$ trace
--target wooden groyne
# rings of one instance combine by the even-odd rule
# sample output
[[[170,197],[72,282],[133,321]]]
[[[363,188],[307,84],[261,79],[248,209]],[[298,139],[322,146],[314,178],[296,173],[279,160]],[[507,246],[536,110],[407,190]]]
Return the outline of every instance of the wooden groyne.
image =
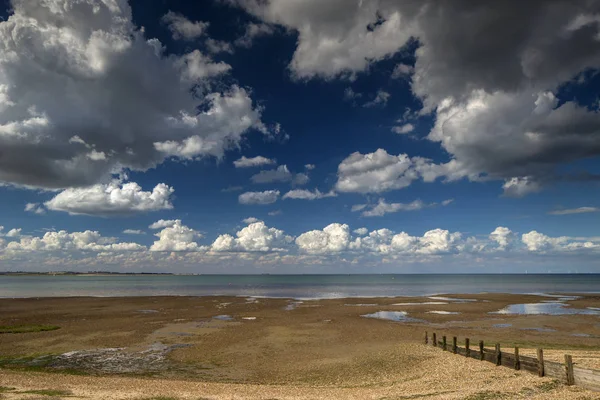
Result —
[[[440,341],[435,331],[431,337],[425,332],[425,343],[459,355],[472,358],[478,360],[491,362],[498,366],[508,367],[517,370],[524,370],[536,374],[541,377],[546,376],[554,378],[568,385],[576,385],[591,390],[600,391],[600,370],[596,370],[578,367],[573,362],[571,355],[565,354],[563,363],[544,360],[543,349],[538,348],[536,357],[523,356],[519,354],[519,347],[514,347],[514,351],[510,352],[502,351],[500,343],[495,343],[493,348],[486,348],[483,340],[479,341],[477,347],[471,349],[471,342],[469,338],[465,338],[465,348],[457,345],[458,340],[457,336],[452,336],[452,342],[448,343],[446,335],[442,336]]]

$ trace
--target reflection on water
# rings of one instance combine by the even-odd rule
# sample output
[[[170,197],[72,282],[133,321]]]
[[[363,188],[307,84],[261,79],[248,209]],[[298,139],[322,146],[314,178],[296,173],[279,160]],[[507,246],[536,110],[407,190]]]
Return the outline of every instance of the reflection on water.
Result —
[[[492,325],[492,327],[497,328],[505,328],[512,327],[512,324],[510,323],[498,323],[500,324],[496,324]]]
[[[225,321],[232,321],[234,318],[232,316],[228,315],[218,315],[213,317],[213,319],[215,319]]]
[[[443,305],[450,304],[447,302],[436,301],[433,301],[429,302],[411,302],[401,303],[397,303],[391,304],[394,306],[404,306],[423,305]]]
[[[584,309],[572,308],[567,304],[555,302],[553,303],[540,303],[518,304],[513,304],[495,312],[491,312],[491,314],[508,314],[531,315],[541,314],[556,315],[570,315],[575,314],[596,315],[600,315],[600,310],[590,309],[591,308]]]
[[[417,319],[409,317],[407,312],[403,311],[379,311],[374,313],[362,315],[362,317],[389,320],[399,322],[422,322],[422,320]]]
[[[344,306],[348,306],[363,307],[378,306],[378,304],[370,303],[361,303],[357,304],[344,304]]]
[[[467,302],[476,302],[479,300],[475,299],[455,298],[446,297],[438,296],[430,296],[427,298],[434,300],[438,300],[445,301],[462,303]]]
[[[428,313],[444,315],[453,315],[460,314],[460,312],[443,311],[439,310],[435,310],[431,311],[426,312]]]

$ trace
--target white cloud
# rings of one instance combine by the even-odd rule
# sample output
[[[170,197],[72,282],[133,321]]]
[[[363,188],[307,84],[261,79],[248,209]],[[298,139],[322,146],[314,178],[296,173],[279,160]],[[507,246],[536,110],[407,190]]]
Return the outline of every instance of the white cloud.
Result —
[[[297,46],[289,67],[296,78],[303,79],[319,76],[326,78],[332,78],[341,74],[351,75],[367,68],[370,63],[384,58],[400,49],[411,36],[412,32],[407,28],[412,25],[411,16],[405,18],[390,5],[395,4],[376,1],[362,2],[350,2],[339,0],[327,2],[292,2],[285,0],[276,0],[265,2],[250,0],[234,0],[230,2],[237,4],[267,23],[279,24],[298,32]]]
[[[362,154],[358,152],[353,153],[341,162],[338,167],[338,178],[335,188],[341,192],[377,193],[408,187],[413,181],[421,178],[427,182],[433,181],[440,176],[450,175],[449,169],[453,166],[449,163],[440,165],[433,164],[427,159],[419,157],[410,158],[405,153],[397,156],[388,154],[383,148],[372,153]]]
[[[170,11],[162,17],[162,22],[168,25],[174,39],[192,40],[204,35],[210,23],[201,21],[193,22],[191,21],[181,14]]]
[[[313,164],[305,164],[305,169],[309,171],[312,170],[313,170],[317,167]]]
[[[144,235],[145,233],[144,231],[140,230],[128,229],[124,229],[122,233],[132,235]]]
[[[269,217],[270,216],[275,216],[283,214],[281,210],[275,210],[273,211],[268,212]]]
[[[364,210],[366,208],[370,208],[367,210],[362,212],[361,216],[368,217],[383,216],[388,213],[393,213],[401,211],[416,211],[425,208],[439,206],[436,202],[427,204],[418,199],[413,201],[410,203],[388,203],[381,197],[376,205],[362,204],[354,205],[351,210],[353,212]],[[439,205],[445,206],[449,204],[454,200],[449,199],[441,202]]]
[[[161,219],[149,225],[149,229],[154,229],[152,230],[160,229],[173,226],[173,225],[177,224],[181,224],[181,220],[165,220]]]
[[[399,134],[407,134],[413,131],[414,130],[414,126],[412,124],[408,123],[401,126],[394,126],[392,129],[393,132]]]
[[[430,206],[417,199],[410,203],[387,203],[382,197],[375,206],[371,206],[370,210],[363,211],[361,215],[367,217],[383,216],[388,213],[394,213],[400,211],[415,211]]]
[[[362,93],[356,92],[350,87],[347,87],[344,91],[344,100],[348,101],[352,101],[362,97],[363,96]]]
[[[204,249],[194,240],[203,237],[200,233],[184,225],[182,225],[180,220],[176,220],[172,225],[164,228],[159,232],[155,234],[159,239],[150,247],[150,251],[161,252],[167,251],[171,252],[186,251],[199,251]]]
[[[246,192],[239,195],[238,199],[240,204],[244,204],[249,205],[253,204],[264,205],[275,203],[278,199],[281,193],[277,190],[267,190],[262,192]]]
[[[401,78],[405,78],[409,76],[414,72],[414,68],[411,66],[406,64],[400,63],[395,66],[395,67],[392,73],[392,78],[397,79]]]
[[[310,180],[310,178],[307,174],[303,173],[296,173],[292,181],[292,185],[297,186],[302,186],[307,184]]]
[[[256,174],[251,177],[251,181],[256,184],[260,184],[278,182],[286,182],[291,181],[293,177],[292,173],[288,170],[287,165],[280,165],[277,169],[271,170],[263,170]]]
[[[118,243],[113,237],[103,237],[98,231],[70,232],[62,230],[55,232],[47,232],[41,237],[25,236],[21,236],[19,241],[14,241],[6,243],[6,250],[10,252],[23,252],[78,251],[93,251],[91,252],[106,251],[116,252],[125,251],[140,251],[145,249],[145,247],[136,243]]]
[[[7,232],[5,236],[8,237],[17,237],[21,236],[21,233],[22,229],[20,228],[13,228]]]
[[[334,223],[327,226],[322,230],[314,230],[306,232],[296,238],[296,243],[299,249],[305,252],[313,254],[320,254],[343,251],[347,248],[350,242],[350,235],[349,226],[345,224]]]
[[[235,40],[235,45],[241,47],[250,48],[256,38],[263,36],[267,36],[273,34],[275,31],[273,27],[269,25],[262,23],[247,23],[244,35]]]
[[[24,211],[29,212],[36,214],[41,215],[46,213],[46,209],[39,203],[27,203],[25,207]]]
[[[364,227],[356,229],[352,232],[358,235],[363,236],[367,234],[368,233],[368,229]]]
[[[249,217],[242,220],[245,224],[251,224],[256,222],[260,222],[262,221],[254,217]]]
[[[555,249],[559,249],[563,245],[567,243],[569,237],[559,237],[553,238],[546,235],[538,232],[534,230],[528,233],[522,235],[522,241],[526,246],[528,250],[534,252]]]
[[[383,90],[378,90],[375,97],[370,101],[363,104],[363,107],[369,108],[371,107],[380,106],[384,107],[387,103],[391,95]]]
[[[541,185],[530,177],[513,177],[505,182],[502,187],[505,195],[511,197],[522,197],[529,194],[537,192],[541,190]]]
[[[241,251],[252,252],[284,251],[287,246],[293,241],[292,237],[284,234],[284,232],[275,228],[268,228],[263,221],[250,223],[250,224],[236,233],[236,238],[227,234],[219,236],[215,241],[211,247],[212,251],[221,252]]]
[[[567,215],[574,214],[589,213],[600,212],[600,208],[596,207],[578,207],[580,208],[568,209],[564,209],[552,211],[547,214],[554,215]]]
[[[512,231],[508,228],[498,226],[490,235],[490,240],[497,242],[500,249],[506,249],[509,245],[514,235]]]
[[[216,40],[211,38],[205,39],[205,44],[209,52],[213,54],[224,53],[234,54],[233,46],[229,43],[224,41]]]
[[[221,75],[230,70],[231,66],[213,60],[197,50],[181,55],[169,55],[158,40],[144,37],[145,32],[133,25],[130,5],[124,1],[78,2],[76,8],[67,0],[48,2],[34,2],[14,0],[12,15],[0,24],[0,147],[4,150],[0,165],[0,182],[23,186],[55,189],[86,186],[107,181],[111,175],[126,169],[144,171],[155,166],[171,156],[187,159],[209,156],[222,157],[227,149],[236,147],[247,132],[254,129],[267,134],[271,131],[261,120],[262,109],[254,106],[247,90],[221,81]],[[195,24],[191,35],[200,34]]]
[[[276,163],[276,159],[270,159],[262,156],[258,156],[250,158],[243,156],[241,158],[233,162],[234,166],[237,168],[244,168],[260,166],[265,165],[271,165]]]
[[[312,200],[324,198],[329,197],[336,197],[338,194],[332,191],[325,193],[320,192],[317,188],[314,192],[304,189],[295,189],[289,191],[283,195],[282,199],[293,199],[308,200]]]
[[[66,189],[44,204],[49,210],[67,212],[71,214],[101,215],[102,216],[155,211],[173,208],[170,197],[175,190],[163,183],[156,185],[152,192],[145,191],[135,182],[123,183],[119,181],[114,181],[108,184],[98,184],[88,187]]]

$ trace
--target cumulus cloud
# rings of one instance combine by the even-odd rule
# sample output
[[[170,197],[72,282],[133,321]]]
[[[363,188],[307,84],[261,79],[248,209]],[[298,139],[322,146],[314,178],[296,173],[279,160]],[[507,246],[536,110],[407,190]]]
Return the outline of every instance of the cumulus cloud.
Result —
[[[88,187],[67,189],[61,192],[44,204],[47,209],[55,211],[63,211],[73,215],[80,214],[104,216],[156,211],[173,208],[170,197],[175,190],[163,183],[157,184],[152,191],[143,191],[140,185],[134,182],[123,183],[119,181],[114,181],[108,184],[98,184]]]
[[[368,233],[368,229],[365,227],[360,228],[356,229],[352,232],[358,235],[363,236],[367,234]]]
[[[24,211],[36,214],[41,215],[46,213],[46,209],[39,203],[27,203],[25,207]]]
[[[216,40],[211,38],[205,39],[205,44],[208,51],[213,54],[224,53],[234,54],[233,46],[229,43],[224,41]]]
[[[414,130],[414,126],[412,124],[408,123],[401,126],[395,126],[392,128],[392,132],[403,135],[403,134],[407,134],[413,131]]]
[[[209,23],[200,21],[194,22],[191,21],[181,14],[171,11],[170,11],[162,17],[162,22],[168,25],[174,39],[192,40],[204,35],[209,26]]]
[[[419,157],[410,158],[406,153],[396,156],[389,154],[382,148],[372,153],[362,154],[358,152],[353,153],[341,162],[338,167],[338,179],[335,186],[336,190],[343,192],[376,193],[408,187],[414,180],[422,178],[425,182],[430,182],[441,176],[451,175],[452,164],[433,164],[430,160]]]
[[[301,186],[305,185],[310,181],[310,177],[305,173],[296,173],[292,180],[292,185],[295,186]]]
[[[313,164],[307,164],[304,166],[307,171],[313,170],[317,167]]]
[[[260,222],[260,220],[254,217],[249,217],[242,220],[245,224],[249,224],[257,222]]]
[[[268,190],[261,192],[246,192],[238,196],[238,200],[240,204],[251,205],[265,205],[275,203],[278,199],[281,193],[277,190]]]
[[[181,55],[167,55],[163,46],[158,40],[144,38],[144,32],[132,23],[131,9],[127,2],[73,2],[66,0],[33,3],[22,0],[13,0],[13,14],[0,24],[0,146],[3,150],[0,160],[0,182],[24,186],[56,189],[95,184],[124,169],[145,171],[171,157],[190,159],[207,156],[221,157],[228,148],[237,146],[243,135],[252,130],[269,133],[269,129],[261,120],[261,108],[254,106],[247,90],[238,86],[210,85],[231,67],[224,63],[217,63],[197,50]],[[219,87],[223,91],[211,92],[209,87]]]
[[[109,237],[103,237],[98,231],[69,232],[62,230],[55,232],[46,232],[42,237],[26,236],[21,236],[18,241],[11,241],[6,244],[6,250],[10,252],[38,252],[67,251],[90,251],[94,252],[105,251],[117,252],[126,251],[141,251],[146,247],[136,243],[117,242],[115,238]]]
[[[490,235],[490,240],[497,242],[499,249],[506,249],[509,245],[511,241],[514,234],[511,230],[505,227],[497,227]]]
[[[266,165],[271,165],[276,163],[276,159],[270,159],[262,156],[258,156],[249,158],[242,156],[241,158],[233,162],[234,166],[237,168],[246,168],[259,166]]]
[[[220,236],[212,243],[211,250],[218,252],[228,252],[235,251],[256,252],[283,251],[293,241],[293,237],[284,234],[282,230],[267,227],[263,221],[257,221],[250,224],[236,233],[236,237],[226,234]]]
[[[159,232],[154,235],[160,238],[151,245],[150,251],[158,252],[171,251],[169,252],[190,251],[199,251],[204,249],[194,240],[202,237],[202,234],[182,224],[180,220],[175,220],[173,224],[164,228]]]
[[[149,225],[149,229],[154,229],[152,230],[160,229],[173,226],[173,225],[177,224],[181,224],[181,220],[167,220],[161,219]]]
[[[334,191],[326,192],[328,193],[323,193],[316,189],[312,191],[304,189],[295,189],[289,191],[283,195],[282,199],[291,199],[312,200],[319,199],[329,197],[335,197],[338,195]]]
[[[294,77],[302,79],[321,78],[353,78],[360,72],[368,71],[371,64],[407,49],[406,45],[414,43],[416,48],[414,67],[400,62],[391,76],[409,78],[412,91],[423,104],[422,115],[434,112],[435,124],[427,139],[439,143],[451,158],[453,176],[450,180],[463,178],[504,181],[505,195],[520,196],[539,190],[558,179],[572,179],[560,173],[563,164],[600,155],[600,114],[574,101],[559,101],[557,95],[562,85],[600,67],[600,24],[597,17],[598,7],[595,2],[560,0],[551,2],[538,0],[528,2],[527,7],[516,9],[509,1],[498,5],[485,2],[462,1],[457,4],[437,1],[407,2],[378,1],[360,2],[330,1],[325,7],[319,2],[303,2],[244,0],[229,0],[261,20],[283,26],[298,33],[296,49],[289,67]]]
[[[362,97],[362,93],[356,92],[350,87],[347,87],[344,91],[344,100],[348,101],[352,101]]]
[[[302,251],[313,254],[320,254],[344,251],[348,246],[350,242],[350,235],[349,226],[346,224],[332,223],[324,228],[323,230],[314,230],[306,232],[297,237],[295,242],[299,249]]]

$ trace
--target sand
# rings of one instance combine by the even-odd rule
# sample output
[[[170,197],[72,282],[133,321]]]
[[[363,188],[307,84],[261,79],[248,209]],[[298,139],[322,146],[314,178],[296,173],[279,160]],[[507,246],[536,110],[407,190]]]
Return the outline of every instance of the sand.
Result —
[[[47,324],[61,326],[55,331],[0,335],[0,386],[16,388],[1,394],[3,399],[41,398],[39,394],[25,394],[29,389],[67,390],[73,393],[68,398],[105,399],[141,399],[159,395],[185,399],[401,399],[415,398],[440,399],[543,399],[600,399],[600,394],[559,384],[549,379],[450,354],[422,343],[424,331],[489,343],[500,342],[504,348],[519,345],[523,354],[538,347],[544,347],[546,358],[560,360],[567,351],[579,366],[600,368],[600,315],[501,315],[489,313],[515,303],[536,303],[545,299],[538,296],[489,294],[450,296],[478,300],[466,302],[419,298],[342,299],[297,302],[285,299],[253,299],[230,297],[190,297],[11,299],[0,299],[0,325]],[[395,322],[360,317],[377,311],[406,311],[412,320],[408,322]],[[600,307],[600,299],[595,296],[567,302],[573,307]],[[445,311],[458,314],[434,313],[430,311]],[[528,330],[542,327],[543,331]]]

